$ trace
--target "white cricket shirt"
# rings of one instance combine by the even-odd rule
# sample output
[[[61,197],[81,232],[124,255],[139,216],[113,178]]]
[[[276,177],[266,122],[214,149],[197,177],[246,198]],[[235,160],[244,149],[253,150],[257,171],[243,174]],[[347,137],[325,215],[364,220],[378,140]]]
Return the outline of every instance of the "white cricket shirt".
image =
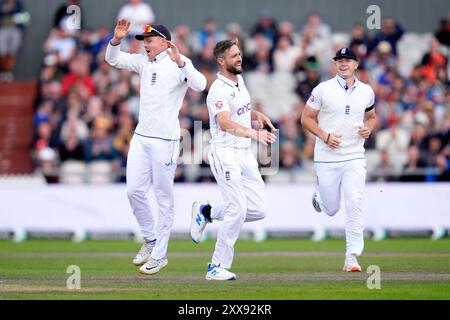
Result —
[[[184,68],[179,68],[177,64],[171,60],[166,51],[164,51],[157,55],[152,62],[147,55],[141,54],[130,54],[120,51],[120,45],[114,46],[108,44],[105,59],[109,64],[118,68],[131,70],[139,74],[141,79],[139,110],[139,120],[136,128],[135,133],[145,137],[160,138],[170,140],[180,140],[180,128],[178,116],[188,86],[196,91],[201,91],[205,89],[206,85],[206,79],[204,75],[195,69],[190,59],[182,55],[181,56],[185,63]]]
[[[212,137],[210,141],[211,144],[223,147],[246,148],[251,146],[251,139],[237,136],[222,130],[215,116],[220,112],[229,111],[231,120],[245,127],[251,128],[251,103],[250,96],[247,90],[242,76],[238,75],[238,81],[237,83],[229,79],[218,73],[218,76],[211,86],[207,96],[207,104],[209,113],[210,127]]]
[[[352,160],[360,158],[364,158],[364,140],[358,133],[358,127],[364,125],[365,112],[370,110],[374,106],[375,100],[375,96],[371,87],[355,78],[355,82],[351,88],[345,89],[346,83],[344,79],[337,75],[337,76],[316,86],[307,102],[310,107],[319,111],[318,116],[318,123],[320,128],[329,133],[333,133],[342,134],[342,142],[335,150],[328,146],[320,139],[316,137],[314,153],[314,162],[332,162]]]

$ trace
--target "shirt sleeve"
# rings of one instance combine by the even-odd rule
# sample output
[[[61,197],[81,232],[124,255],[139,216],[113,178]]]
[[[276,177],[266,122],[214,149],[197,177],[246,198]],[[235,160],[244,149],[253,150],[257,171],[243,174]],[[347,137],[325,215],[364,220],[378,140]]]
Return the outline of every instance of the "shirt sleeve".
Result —
[[[145,56],[141,54],[131,54],[120,51],[120,44],[115,46],[109,43],[106,50],[105,59],[108,64],[117,68],[122,69],[126,69],[140,74],[144,65],[145,61]]]
[[[375,96],[374,92],[372,88],[370,88],[370,97],[368,105],[366,107],[365,112],[367,112],[373,109],[374,109],[375,105]]]
[[[210,91],[209,96],[208,94],[207,102],[208,108],[213,116],[215,117],[218,113],[226,111],[230,111],[230,107],[227,100],[224,96],[225,95],[218,94]]]
[[[183,67],[179,68],[181,72],[181,81],[183,81],[187,83],[187,85],[195,91],[201,91],[205,90],[207,81],[205,76],[194,67],[191,60],[186,57],[182,56],[182,59],[185,61],[185,65]]]
[[[308,105],[312,108],[316,110],[320,110],[322,103],[322,87],[321,85],[317,85],[313,90],[310,97],[307,102]]]

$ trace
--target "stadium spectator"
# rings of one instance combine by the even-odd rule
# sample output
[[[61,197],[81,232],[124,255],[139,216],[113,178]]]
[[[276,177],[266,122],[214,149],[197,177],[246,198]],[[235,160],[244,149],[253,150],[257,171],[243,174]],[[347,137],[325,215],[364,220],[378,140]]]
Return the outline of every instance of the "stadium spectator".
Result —
[[[363,24],[359,22],[358,22],[353,25],[352,29],[351,34],[350,48],[353,48],[358,57],[363,62],[363,58],[367,55],[369,46],[370,46],[370,40],[365,28]]]
[[[447,18],[440,21],[440,25],[438,30],[436,31],[435,36],[441,44],[446,46],[449,47],[450,45],[450,11],[449,9]]]
[[[64,95],[68,95],[70,91],[75,91],[80,94],[83,100],[86,100],[90,97],[95,94],[95,85],[91,75],[90,74],[90,56],[86,54],[79,53],[77,57],[70,62],[69,67],[69,73],[63,78],[62,85],[62,90]]]
[[[314,11],[308,14],[307,20],[305,24],[302,29],[302,33],[310,33],[312,37],[312,41],[317,41],[322,43],[329,42],[331,38],[331,30],[330,26],[322,21],[322,18],[318,12]]]
[[[113,145],[113,138],[110,132],[112,124],[110,120],[104,117],[95,118],[92,130],[91,135],[87,140],[85,146],[85,159],[87,162],[99,160],[114,160],[116,157],[116,151]]]
[[[19,0],[0,0],[0,82],[4,81],[9,82],[14,80],[14,70],[16,63],[16,56],[22,44],[24,29],[29,20],[29,15],[24,10],[23,3]]]
[[[121,7],[117,17],[117,21],[121,19],[125,19],[131,22],[131,27],[130,32],[128,38],[131,39],[136,35],[141,33],[144,28],[146,24],[153,24],[155,20],[155,15],[151,6],[141,0],[128,0],[128,3]]]
[[[283,36],[278,37],[275,49],[273,52],[273,66],[274,72],[285,72],[292,73],[296,65],[297,60],[300,56],[300,52],[298,47],[293,45],[289,36],[284,34]]]
[[[173,38],[172,40],[174,43],[179,49],[181,54],[185,55],[186,56],[191,56],[193,52],[192,40],[191,37],[192,37],[191,32],[189,26],[185,24],[182,24],[175,27],[173,33]]]
[[[70,130],[67,135],[67,138],[60,144],[58,148],[59,158],[62,163],[69,160],[84,161],[85,159],[83,141],[80,140],[75,130]]]
[[[194,42],[193,44],[194,48],[193,48],[196,53],[202,52],[205,47],[211,45],[211,42],[214,46],[218,41],[224,40],[225,36],[219,29],[218,31],[217,23],[215,19],[211,17],[207,17],[204,21],[202,28],[196,32],[195,31],[194,38]]]
[[[397,57],[397,44],[404,32],[403,28],[392,18],[390,17],[383,19],[380,31],[376,33],[370,44],[369,51],[375,50],[379,44],[381,42],[385,41],[389,43],[392,49],[392,53]]]
[[[400,119],[398,115],[394,113],[388,116],[388,127],[378,132],[376,138],[376,148],[379,152],[385,150],[392,162],[400,166],[402,166],[406,162],[407,158],[407,150],[409,145],[410,137],[407,131],[399,127],[399,123]]]
[[[260,12],[257,24],[253,28],[251,32],[252,37],[259,34],[269,41],[270,49],[276,44],[278,31],[277,28],[277,23],[271,15],[268,10],[264,10]]]
[[[77,45],[75,39],[69,34],[60,28],[55,28],[51,30],[51,31],[47,39],[44,43],[44,53],[46,54],[46,58],[51,64],[56,63],[60,67],[65,67],[70,60],[74,57],[76,53]]]
[[[389,156],[389,152],[386,150],[381,150],[380,155],[380,159],[378,163],[370,175],[369,180],[371,181],[384,182],[391,181],[395,181],[400,169],[393,165]]]
[[[311,93],[313,88],[317,86],[320,82],[320,78],[319,69],[318,63],[315,57],[312,56],[307,59],[301,67],[303,74],[304,72],[303,80],[298,82],[295,90],[298,95],[303,101],[307,101]]]

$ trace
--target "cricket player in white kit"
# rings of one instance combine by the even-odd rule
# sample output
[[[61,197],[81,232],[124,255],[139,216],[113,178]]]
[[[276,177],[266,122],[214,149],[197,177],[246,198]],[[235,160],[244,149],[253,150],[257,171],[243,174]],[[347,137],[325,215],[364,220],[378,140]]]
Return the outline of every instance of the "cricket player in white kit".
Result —
[[[258,164],[251,150],[251,138],[266,145],[276,141],[276,137],[273,133],[263,130],[254,130],[251,125],[252,120],[256,120],[260,129],[266,125],[276,131],[271,122],[264,114],[252,109],[250,96],[241,75],[242,71],[242,59],[240,51],[235,41],[225,40],[216,44],[214,54],[220,70],[208,93],[207,100],[212,138],[210,142],[209,161],[210,167],[220,188],[225,204],[221,206],[212,206],[208,203],[194,202],[192,208],[191,237],[194,242],[199,243],[206,224],[215,220],[223,221],[218,233],[215,250],[206,275],[206,280],[236,280],[236,275],[227,269],[231,269],[234,253],[234,246],[244,222],[256,221],[265,218],[264,195],[264,183],[258,168]]]
[[[114,67],[133,71],[139,74],[141,78],[139,115],[139,121],[130,145],[127,163],[127,194],[134,214],[141,228],[144,239],[141,249],[132,262],[136,265],[141,265],[140,272],[146,274],[154,274],[167,265],[167,248],[174,217],[173,183],[179,152],[180,129],[178,117],[182,102],[188,87],[196,91],[203,91],[206,86],[206,78],[198,71],[194,67],[191,61],[179,53],[178,49],[171,41],[170,32],[162,25],[153,26],[147,25],[142,34],[136,35],[136,39],[143,40],[146,54],[130,54],[120,51],[120,42],[130,32],[130,22],[123,19],[118,21],[114,32],[114,36],[107,48],[105,60]],[[152,184],[159,209],[158,224],[157,226],[155,216],[151,212],[147,194]]]
[[[317,180],[316,190],[313,196],[313,205],[317,212],[323,211],[330,216],[334,215],[340,210],[341,190],[346,211],[346,256],[343,271],[362,271],[356,258],[362,253],[364,245],[363,233],[362,198],[366,175],[366,160],[364,154],[364,142],[370,135],[376,125],[377,119],[374,108],[375,96],[371,87],[358,80],[355,75],[358,65],[358,58],[349,48],[342,48],[336,54],[334,58],[338,74],[333,78],[320,84],[314,88],[301,117],[301,122],[304,128],[308,130],[316,136],[314,156]]]

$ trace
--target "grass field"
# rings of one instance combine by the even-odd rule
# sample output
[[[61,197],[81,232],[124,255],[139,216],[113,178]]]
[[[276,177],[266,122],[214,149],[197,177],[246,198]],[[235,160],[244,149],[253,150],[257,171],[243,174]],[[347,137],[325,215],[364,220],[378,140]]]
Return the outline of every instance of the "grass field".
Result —
[[[88,241],[80,243],[51,240],[32,240],[17,244],[9,241],[0,241],[0,299],[162,299],[181,300],[204,299],[208,300],[223,299],[261,299],[265,300],[322,299],[450,299],[450,238],[435,241],[424,239],[393,239],[376,242],[367,240],[364,254],[359,260],[364,272],[358,273],[342,273],[344,240],[328,240],[321,242],[294,239],[270,240],[264,242],[238,241],[235,250],[235,258],[232,271],[237,274],[238,281],[216,282],[204,280],[206,265],[210,260],[214,245],[213,240],[196,245],[189,241],[172,240],[169,247],[169,265],[158,274],[151,276],[141,275],[131,263],[132,258],[139,248],[140,244],[129,241]],[[69,290],[65,287],[69,275],[66,271],[69,265],[78,265],[81,270],[81,290]],[[370,275],[366,271],[369,265],[378,265],[381,270],[381,289],[368,290],[366,282]]]

